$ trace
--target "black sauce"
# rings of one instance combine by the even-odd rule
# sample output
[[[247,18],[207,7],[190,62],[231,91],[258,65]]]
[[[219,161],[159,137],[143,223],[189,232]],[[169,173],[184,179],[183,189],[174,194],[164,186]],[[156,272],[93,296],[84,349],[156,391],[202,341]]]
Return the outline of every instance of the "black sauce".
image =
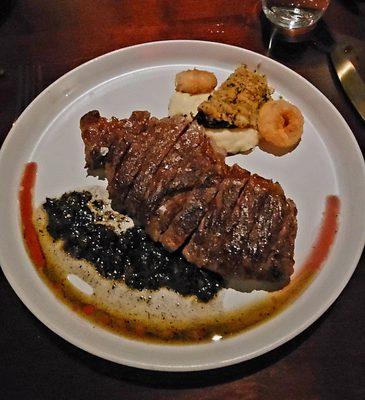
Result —
[[[123,279],[128,286],[139,290],[146,289],[156,290],[162,287],[166,287],[174,290],[183,295],[195,295],[202,301],[207,302],[224,286],[221,277],[210,271],[198,268],[186,261],[179,252],[171,253],[167,252],[161,245],[152,241],[140,227],[132,227],[122,234],[118,234],[111,228],[96,222],[99,220],[98,215],[93,213],[87,204],[92,200],[92,193],[85,191],[65,193],[60,199],[51,199],[47,198],[44,207],[48,215],[48,231],[53,239],[62,239],[64,243],[64,249],[74,257],[80,259],[84,259],[94,264],[98,272],[106,278],[115,280]],[[103,209],[103,201],[93,201],[93,207]]]
[[[229,128],[236,128],[236,126],[231,124],[228,122],[221,120],[217,120],[210,117],[204,114],[203,112],[199,111],[195,117],[198,123],[206,128],[218,129]]]

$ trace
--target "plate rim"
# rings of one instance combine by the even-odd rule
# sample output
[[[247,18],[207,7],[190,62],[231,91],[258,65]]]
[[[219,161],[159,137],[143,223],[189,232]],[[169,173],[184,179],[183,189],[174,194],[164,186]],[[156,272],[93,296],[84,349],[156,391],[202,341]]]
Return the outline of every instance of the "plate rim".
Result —
[[[173,365],[168,366],[164,364],[135,362],[128,360],[121,360],[119,356],[114,358],[109,355],[101,354],[103,351],[96,351],[90,346],[84,344],[82,340],[74,337],[48,321],[46,316],[34,307],[30,307],[25,294],[10,274],[4,268],[2,252],[0,247],[0,263],[5,276],[12,288],[23,303],[41,322],[58,335],[74,345],[92,354],[114,362],[134,367],[151,370],[168,371],[191,371],[215,369],[245,361],[266,353],[276,348],[301,333],[323,314],[339,296],[349,281],[357,266],[365,243],[365,231],[362,240],[359,240],[358,251],[352,257],[354,261],[347,275],[347,279],[342,281],[338,288],[321,308],[317,309],[317,312],[313,314],[311,318],[306,320],[300,325],[279,339],[260,349],[252,352],[247,356],[240,356],[230,359],[222,360],[217,363],[200,364],[187,366],[185,365]],[[282,69],[287,70],[294,74],[318,93],[321,97],[339,117],[342,124],[348,128],[353,146],[353,149],[362,161],[362,173],[365,177],[365,165],[362,153],[354,135],[350,128],[341,114],[325,95],[310,82],[300,75],[285,65],[262,54],[240,47],[217,42],[197,40],[190,40],[178,39],[180,40],[155,41],[139,44],[115,50],[99,56],[86,62],[67,72],[42,91],[24,111],[18,119],[19,121],[25,117],[31,105],[42,96],[46,90],[50,90],[61,81],[66,79],[77,70],[84,68],[89,64],[96,63],[101,59],[111,57],[116,53],[143,47],[170,44],[182,44],[186,45],[193,44],[205,44],[230,48],[250,53],[256,56],[262,57],[277,65]],[[0,165],[15,132],[17,123],[15,123],[5,139],[0,151]],[[169,346],[165,344],[163,347]]]

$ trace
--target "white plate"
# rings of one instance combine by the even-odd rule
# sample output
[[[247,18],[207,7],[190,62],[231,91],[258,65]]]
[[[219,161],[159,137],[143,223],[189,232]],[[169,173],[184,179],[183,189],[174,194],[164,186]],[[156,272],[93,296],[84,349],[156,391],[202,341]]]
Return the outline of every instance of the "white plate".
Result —
[[[106,359],[136,367],[158,370],[180,371],[209,369],[233,364],[260,355],[282,344],[301,332],[318,318],[338,296],[350,278],[358,262],[365,239],[365,215],[362,208],[365,203],[365,176],[363,160],[354,136],[341,116],[329,101],[314,87],[299,75],[273,60],[244,49],[216,43],[193,41],[172,41],[150,43],[119,50],[93,60],[68,73],[45,90],[26,110],[14,125],[3,146],[0,158],[0,247],[1,265],[8,280],[20,298],[35,315],[52,330],[76,346]],[[279,181],[286,192],[297,203],[299,229],[296,244],[296,272],[309,252],[319,227],[326,196],[337,193],[341,200],[340,228],[330,254],[321,271],[304,293],[289,307],[271,320],[237,336],[217,342],[195,345],[165,345],[149,344],[120,337],[97,327],[77,316],[55,298],[38,276],[25,251],[20,230],[17,196],[20,178],[25,162],[36,161],[40,165],[35,194],[37,205],[48,196],[59,195],[65,191],[95,183],[94,178],[87,178],[83,166],[83,148],[78,127],[80,116],[92,109],[99,109],[102,115],[126,116],[134,109],[146,109],[156,116],[166,116],[169,97],[173,93],[175,73],[190,67],[201,67],[215,72],[219,80],[223,80],[241,62],[253,68],[258,65],[278,93],[300,107],[305,117],[305,129],[302,141],[296,150],[280,159],[257,149],[247,156],[237,156],[232,159],[251,171]],[[239,294],[228,297],[229,303],[240,298]]]

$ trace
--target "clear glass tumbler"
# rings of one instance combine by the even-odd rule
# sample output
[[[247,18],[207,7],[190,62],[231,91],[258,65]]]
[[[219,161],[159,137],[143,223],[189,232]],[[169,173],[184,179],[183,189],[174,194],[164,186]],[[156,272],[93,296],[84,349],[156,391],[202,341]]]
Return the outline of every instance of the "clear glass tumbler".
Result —
[[[330,0],[262,0],[263,11],[268,19],[277,27],[281,30],[291,35],[295,35],[296,31],[301,34],[310,31],[326,10],[329,4]]]

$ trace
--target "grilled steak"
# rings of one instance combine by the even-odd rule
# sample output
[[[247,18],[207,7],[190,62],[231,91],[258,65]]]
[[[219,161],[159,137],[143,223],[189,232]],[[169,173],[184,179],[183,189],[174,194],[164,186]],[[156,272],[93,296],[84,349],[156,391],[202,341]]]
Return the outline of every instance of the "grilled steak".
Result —
[[[279,233],[284,223],[285,213],[288,209],[285,198],[279,185],[254,175],[248,179],[231,211],[226,213],[226,219],[222,221],[224,211],[216,211],[207,216],[207,221],[202,224],[183,251],[187,260],[197,265],[211,269],[225,277],[228,286],[243,291],[249,291],[257,287],[258,281],[260,282],[260,287],[267,290],[275,290],[289,282],[293,260],[290,261],[289,271],[286,259],[280,257],[281,266],[278,270],[272,252],[277,244]],[[290,217],[295,220],[295,212]]]
[[[150,118],[144,130],[134,137],[127,151],[115,170],[114,177],[112,178],[113,184],[113,192],[116,195],[111,197],[122,209],[126,210],[124,203],[130,188],[141,167],[145,157],[145,154],[158,133],[160,130],[156,131],[158,127],[158,120],[154,118]]]
[[[250,174],[236,165],[234,165],[219,186],[217,194],[215,198],[210,204],[209,208],[196,231],[183,251],[186,258],[198,266],[203,267],[209,264],[209,269],[217,271],[219,268],[219,259],[222,258],[222,247],[226,240],[231,240],[228,236],[237,220],[232,218],[232,213],[239,196],[248,181]]]
[[[147,112],[134,111],[128,120],[125,121],[121,128],[113,138],[110,150],[110,155],[105,160],[105,170],[107,179],[111,181],[115,174],[116,168],[120,165],[134,140],[138,138],[140,133],[144,131],[150,118],[150,114]]]
[[[164,118],[160,120],[149,116],[147,112],[134,112],[129,119],[122,120],[102,118],[96,110],[82,117],[80,125],[85,146],[86,166],[91,173],[96,169],[104,169],[108,182],[108,190],[115,208],[132,216],[136,223],[142,225],[150,236],[170,251],[181,250],[186,259],[195,265],[215,271],[223,277],[227,286],[243,291],[250,291],[254,289],[277,290],[289,283],[293,268],[294,243],[297,229],[295,204],[285,196],[279,184],[250,173],[236,165],[229,167],[224,163],[224,155],[212,145],[201,126],[182,117]]]
[[[164,246],[164,247],[170,251],[174,251],[181,247],[186,240],[194,231],[198,226],[200,221],[206,212],[209,204],[217,193],[217,187],[213,186],[208,188],[199,188],[192,190],[186,198],[183,206],[180,212],[175,217],[165,232],[160,236],[159,240]]]
[[[225,164],[223,155],[214,151],[208,138],[204,134],[204,130],[194,121],[179,139],[161,164],[159,169],[153,179],[145,197],[145,216],[148,220],[154,215],[154,211],[163,204],[164,200],[176,193],[188,192],[197,187],[203,187],[212,186],[225,175],[227,168]]]
[[[161,120],[155,130],[152,138],[153,142],[153,146],[151,146],[149,140],[146,145],[147,149],[144,157],[141,159],[142,163],[139,171],[133,182],[130,190],[125,200],[125,207],[131,215],[138,219],[138,217],[141,213],[140,206],[144,198],[144,194],[148,188],[149,183],[153,180],[153,177],[159,166],[179,137],[188,125],[186,118],[176,116],[178,117],[166,118]]]

